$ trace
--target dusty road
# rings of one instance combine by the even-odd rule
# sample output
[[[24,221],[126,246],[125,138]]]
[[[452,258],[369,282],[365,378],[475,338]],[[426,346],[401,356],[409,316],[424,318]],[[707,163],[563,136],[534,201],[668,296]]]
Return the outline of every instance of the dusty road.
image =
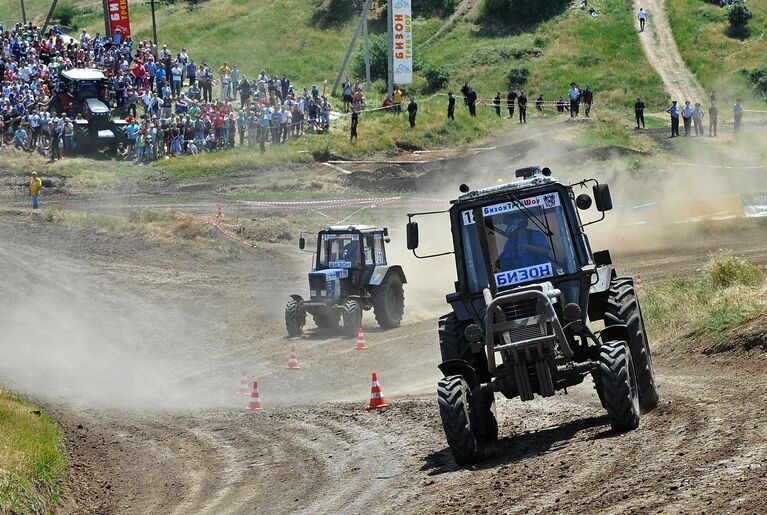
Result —
[[[767,394],[764,356],[757,351],[711,358],[666,344],[655,350],[662,405],[643,418],[639,431],[614,435],[589,384],[547,401],[499,401],[500,441],[489,448],[487,461],[474,469],[459,469],[453,463],[442,434],[433,391],[437,377],[436,316],[444,310],[442,294],[451,277],[412,278],[405,297],[418,306],[398,329],[379,333],[367,317],[369,351],[353,351],[351,341],[314,332],[297,341],[302,371],[285,370],[288,346],[280,317],[286,292],[304,290],[305,259],[291,245],[253,251],[223,242],[219,246],[149,242],[131,235],[66,228],[22,212],[5,211],[0,218],[0,268],[5,272],[0,294],[7,302],[0,315],[3,332],[0,348],[0,378],[43,401],[65,428],[72,465],[68,491],[60,513],[321,513],[590,512],[764,512]],[[644,280],[689,273],[704,263],[708,252],[724,246],[764,260],[764,230],[758,227],[744,232],[720,231],[689,244],[643,252],[616,252],[617,263],[628,273],[642,272]],[[234,394],[243,368],[259,378],[265,411],[245,413],[246,398]],[[365,412],[371,371],[378,372],[391,410],[381,413]]]

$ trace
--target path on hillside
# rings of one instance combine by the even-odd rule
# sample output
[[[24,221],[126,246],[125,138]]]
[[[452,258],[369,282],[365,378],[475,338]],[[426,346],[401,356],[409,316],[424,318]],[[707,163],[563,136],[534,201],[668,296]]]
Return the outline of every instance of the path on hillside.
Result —
[[[681,106],[685,100],[689,100],[693,103],[697,101],[703,101],[705,97],[704,91],[693,74],[687,67],[678,49],[671,30],[665,7],[665,0],[633,0],[635,15],[641,6],[648,14],[648,20],[644,31],[639,33],[639,37],[646,56],[649,62],[661,77],[672,100],[678,100]],[[638,31],[638,22],[635,17],[635,23]]]
[[[424,42],[421,46],[427,46],[434,41],[448,29],[449,29],[458,18],[462,18],[464,17],[479,4],[479,0],[460,0],[460,4],[456,7],[454,12],[436,32]]]

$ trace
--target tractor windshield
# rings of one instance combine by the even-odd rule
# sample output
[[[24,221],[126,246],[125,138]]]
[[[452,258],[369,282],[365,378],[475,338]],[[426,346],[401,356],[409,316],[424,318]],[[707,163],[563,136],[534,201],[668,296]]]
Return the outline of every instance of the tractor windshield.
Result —
[[[361,268],[361,243],[359,234],[345,233],[326,233],[321,235],[319,242],[318,263],[318,269],[338,268],[340,269]]]
[[[483,207],[484,228],[475,223],[472,209],[462,212],[464,248],[470,287],[475,292],[481,291],[487,284],[487,276],[478,230],[484,230],[487,241],[489,261],[497,287],[502,288],[575,273],[578,268],[572,241],[569,235],[567,222],[558,193],[554,192],[520,200],[522,204],[515,202],[507,202]]]

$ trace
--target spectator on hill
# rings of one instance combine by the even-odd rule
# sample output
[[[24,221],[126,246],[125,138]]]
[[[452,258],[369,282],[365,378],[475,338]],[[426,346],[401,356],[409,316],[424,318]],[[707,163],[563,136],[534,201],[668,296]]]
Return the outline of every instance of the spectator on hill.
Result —
[[[519,116],[519,123],[523,123],[526,124],[526,116],[527,98],[525,95],[524,91],[521,91],[517,99],[518,104]]]
[[[415,101],[413,96],[410,97],[410,102],[407,107],[408,116],[409,120],[410,128],[414,128],[416,124],[416,118],[418,107],[417,103]]]
[[[464,105],[468,107],[468,98],[470,89],[471,89],[466,80],[460,90],[461,94],[462,93],[464,100]]]
[[[590,114],[591,109],[593,102],[593,92],[588,83],[583,91],[581,97],[582,102],[584,106],[584,115],[588,118]]]
[[[684,128],[684,137],[689,137],[690,136],[693,111],[689,101],[685,101],[685,105],[682,111],[682,116]]]
[[[644,129],[645,125],[644,113],[645,105],[641,98],[637,97],[635,105],[635,111],[636,125],[637,123],[636,129],[640,129],[640,121],[641,123],[641,128]]]
[[[670,114],[671,120],[671,131],[672,129],[671,138],[679,136],[679,110],[675,99],[672,104],[666,111]]]
[[[394,113],[398,115],[402,113],[402,99],[403,95],[398,85],[394,85],[393,96]]]
[[[539,114],[541,115],[543,114],[544,100],[543,94],[540,94],[535,103],[535,107]]]
[[[501,97],[500,92],[497,92],[497,93],[493,100],[493,103],[497,117],[501,117]]]
[[[704,114],[702,109],[701,104],[696,102],[693,110],[692,115],[695,136],[704,136],[703,122],[703,118]]]
[[[579,104],[581,97],[581,93],[577,86],[577,84],[573,82],[569,91],[568,90],[568,95],[570,103],[570,117],[577,117],[579,113]]]
[[[639,21],[640,28],[640,32],[644,31],[647,19],[647,15],[643,8],[640,8],[637,17]]]
[[[709,114],[709,137],[716,137],[717,135],[718,107],[717,109],[716,104],[712,102],[708,112]]]
[[[452,92],[448,92],[448,101],[447,118],[450,120],[454,120],[455,105],[456,101],[455,97],[454,97]],[[513,112],[513,107],[512,110]]]
[[[517,97],[517,95],[513,88],[510,89],[507,95],[507,107],[510,119],[514,117],[515,102]]]
[[[476,110],[477,94],[473,88],[469,88],[467,98],[467,103],[469,111],[471,117],[476,117]]]
[[[734,132],[737,134],[740,130],[741,125],[742,121],[743,112],[743,108],[741,104],[741,98],[737,98],[735,103],[733,107],[734,119]]]
[[[356,141],[358,136],[357,131],[359,120],[359,113],[355,110],[353,110],[351,116],[351,125],[350,138],[350,142]]]

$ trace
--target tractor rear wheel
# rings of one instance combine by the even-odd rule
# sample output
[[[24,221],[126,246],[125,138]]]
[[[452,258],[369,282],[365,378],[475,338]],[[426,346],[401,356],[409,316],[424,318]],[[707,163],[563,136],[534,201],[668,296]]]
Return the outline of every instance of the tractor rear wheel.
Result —
[[[639,391],[640,406],[643,411],[649,411],[655,408],[660,400],[654,376],[654,370],[640,305],[631,278],[616,278],[612,282],[605,308],[604,320],[606,325],[626,324],[629,334],[629,346],[633,359]]]
[[[354,299],[350,299],[344,302],[342,317],[343,317],[344,335],[348,338],[353,338],[357,336],[357,333],[362,324],[362,310],[359,301]]]
[[[340,315],[332,310],[323,311],[316,313],[312,315],[315,325],[320,328],[325,329],[336,329],[339,324]]]
[[[626,343],[622,341],[611,341],[602,344],[600,351],[600,362],[599,366],[600,384],[605,405],[612,428],[617,431],[626,431],[635,429],[639,426],[640,413],[638,387],[631,354]]]
[[[484,439],[479,437],[477,433],[469,399],[469,389],[465,380],[460,375],[452,375],[439,380],[437,392],[441,419],[447,442],[455,461],[458,465],[465,466],[474,464],[481,460],[484,454]]]
[[[292,297],[287,303],[285,309],[285,321],[288,334],[292,337],[297,337],[303,335],[303,327],[306,321],[306,312],[303,305],[303,301]]]
[[[373,293],[373,307],[376,320],[379,326],[384,329],[391,329],[399,326],[404,312],[404,293],[402,279],[395,273],[389,273],[378,287],[376,287]]]

